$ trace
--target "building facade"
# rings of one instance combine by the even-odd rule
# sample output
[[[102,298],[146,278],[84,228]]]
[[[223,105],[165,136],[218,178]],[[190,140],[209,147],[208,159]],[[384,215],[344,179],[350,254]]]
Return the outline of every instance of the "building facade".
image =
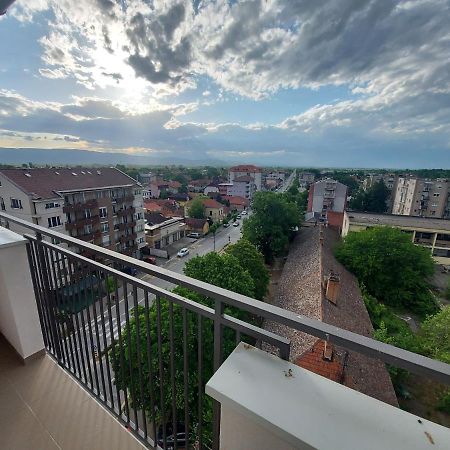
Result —
[[[229,168],[229,182],[234,184],[234,182],[237,178],[244,177],[251,177],[255,186],[255,190],[258,191],[262,190],[262,169],[259,168],[253,165],[241,165],[237,166]],[[236,194],[229,194],[232,195],[238,195]]]
[[[182,217],[167,218],[157,213],[150,214],[146,214],[147,223],[145,226],[145,230],[146,240],[148,247],[156,249],[163,249],[184,237],[186,225]]]
[[[450,184],[448,180],[444,179],[428,180],[415,178],[399,177],[396,184],[393,199],[392,214],[437,218],[450,218]]]
[[[232,186],[228,190],[228,195],[236,197],[242,197],[251,200],[255,191],[257,190],[256,185],[253,178],[250,176],[244,175],[246,176],[241,176],[234,178]]]
[[[10,214],[28,221],[106,248],[132,256],[139,257],[141,248],[145,246],[142,186],[129,176],[114,168],[102,168],[98,169],[82,168],[73,169],[59,168],[53,169],[0,169],[0,209]],[[21,232],[20,228],[12,224],[14,231]]]
[[[310,186],[308,198],[308,213],[315,217],[319,217],[333,225],[339,226],[342,222],[343,213],[346,207],[347,201],[347,186],[341,183],[331,179],[326,179],[316,182]]]

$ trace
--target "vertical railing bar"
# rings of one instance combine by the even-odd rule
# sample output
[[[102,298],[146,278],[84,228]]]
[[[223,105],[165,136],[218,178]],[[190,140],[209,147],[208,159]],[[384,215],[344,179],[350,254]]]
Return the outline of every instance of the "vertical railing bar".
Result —
[[[142,362],[141,357],[141,349],[140,340],[141,336],[140,327],[140,318],[138,308],[137,291],[137,287],[133,285],[133,299],[136,328],[137,340],[136,338],[137,346],[137,358],[139,381],[140,393],[142,406],[143,424],[144,437],[146,441],[148,436],[145,409],[144,393],[143,384]]]
[[[171,379],[172,401],[172,420],[174,440],[174,449],[177,450],[178,449],[177,430],[177,422],[176,399],[176,389],[175,376],[176,378],[174,359],[175,361],[174,338],[174,313],[173,302],[169,301],[169,334],[170,356],[170,367]]]
[[[134,422],[136,431],[139,429],[138,418],[137,414],[135,388],[133,377],[133,351],[131,343],[131,336],[129,314],[129,307],[127,289],[127,283],[124,279],[123,284],[123,292],[124,298],[125,314],[127,335],[127,339],[129,363],[130,385],[130,393],[132,401],[134,414]]]
[[[95,276],[97,279],[96,286],[97,284],[97,294],[94,294],[95,291],[94,286],[93,275],[91,275],[90,280],[91,289],[93,297],[92,307],[94,319],[93,317],[94,326],[96,337],[96,341],[98,364],[100,371],[100,375],[102,386],[102,391],[101,391],[99,386],[99,394],[101,399],[101,393],[103,391],[104,402],[107,403],[107,398],[106,385],[105,381],[103,363],[101,355],[100,342],[99,328],[98,323],[98,318],[96,306],[96,302],[99,298],[101,303],[103,300],[102,296],[101,287],[99,284],[100,276],[98,271],[96,271]],[[94,360],[94,363],[97,368],[97,361]]]
[[[165,450],[167,446],[166,427],[165,401],[164,394],[164,376],[162,356],[162,339],[161,316],[161,308],[160,297],[156,296],[157,322],[157,331],[158,351],[159,373],[160,394],[161,408],[161,413],[163,428],[162,426],[163,438],[163,447]]]
[[[236,330],[236,340],[235,342],[236,346],[240,343],[241,339],[241,332],[238,330]]]
[[[115,301],[117,324],[118,331],[119,349],[120,367],[122,380],[126,379],[125,378],[125,374],[124,369],[125,371],[124,351],[122,341],[122,334],[120,314],[119,299],[119,284],[117,278],[114,278],[116,287],[115,291],[116,295]],[[130,421],[130,414],[129,409],[127,392],[125,387],[125,390],[123,390],[123,394],[125,406],[125,410],[127,422],[128,425]],[[119,403],[121,403],[121,399],[119,396]]]
[[[114,411],[114,401],[113,394],[111,373],[110,368],[110,364],[108,348],[108,344],[106,336],[105,315],[104,316],[103,295],[100,300],[100,309],[101,321],[103,337],[103,344],[105,357],[107,377],[108,383],[108,388],[110,399],[111,407]],[[108,275],[105,273],[105,283],[106,299],[109,303],[109,292],[107,284],[107,279]],[[109,320],[111,324],[111,318],[109,315]],[[106,390],[105,392],[105,400],[106,398]],[[113,337],[111,334],[111,338]],[[101,285],[100,290],[101,292]]]
[[[203,379],[202,375],[203,367],[202,328],[202,317],[199,313],[197,317],[198,325],[198,344],[197,349],[198,355],[198,431],[198,439],[199,449],[203,449],[203,391]]]
[[[64,312],[64,320],[63,324],[66,326],[61,325],[61,328],[63,328],[63,336],[64,332],[68,334],[64,338],[63,342],[66,349],[66,354],[68,354],[68,362],[69,364],[68,369],[72,374],[76,374],[75,362],[74,357],[74,352],[71,344],[70,336],[66,318],[67,316],[65,309],[63,294],[63,286],[61,274],[59,268],[59,259],[61,254],[55,250],[50,250],[50,254],[52,257],[52,267],[54,272],[55,282],[55,293],[57,300],[59,297],[59,313],[61,314],[61,307]]]
[[[146,328],[147,342],[147,354],[149,371],[150,387],[150,401],[154,438],[154,444],[155,449],[157,445],[156,415],[154,399],[154,383],[153,364],[152,345],[150,323],[149,317],[150,313],[149,304],[149,298],[148,291],[145,291],[144,295],[145,309]]]
[[[70,334],[71,340],[71,351],[73,351],[74,359],[76,364],[75,373],[78,373],[78,377],[81,381],[82,377],[81,372],[81,366],[79,356],[77,349],[76,329],[76,325],[74,323],[74,318],[75,314],[72,309],[70,312],[70,318],[71,324],[73,328],[73,333]],[[70,285],[68,278],[68,274],[70,262],[68,257],[62,254],[63,258],[60,260],[62,263],[62,271],[64,283],[63,284],[66,289],[68,289]],[[64,296],[64,290],[65,289],[61,288],[62,295]],[[58,269],[60,269],[59,261],[58,262]],[[70,295],[66,300],[69,302]],[[73,293],[72,296],[71,294],[73,304]],[[67,305],[68,310],[70,305]]]
[[[215,302],[214,329],[214,365],[213,369],[214,373],[218,370],[222,362],[223,356],[223,329],[222,322],[224,305],[221,300],[216,299]],[[212,446],[213,450],[219,450],[220,442],[220,403],[213,399],[213,441]]]
[[[79,378],[88,386],[88,381],[85,364],[84,363],[84,358],[83,339],[81,333],[81,329],[77,311],[76,310],[76,298],[80,298],[79,288],[75,294],[75,288],[73,283],[76,277],[74,276],[75,268],[74,270],[75,265],[70,257],[67,257],[67,269],[66,284],[69,294],[71,304],[73,319],[72,319],[75,323],[75,329],[74,336],[76,352],[76,356],[78,360],[79,368]]]
[[[48,336],[48,332],[42,308],[42,302],[40,288],[38,281],[38,268],[35,262],[33,254],[33,250],[34,242],[28,241],[26,245],[27,251],[30,267],[31,276],[36,299],[37,308],[40,321],[43,338],[45,347],[47,348],[49,347]]]
[[[48,316],[48,320],[50,329],[50,333],[52,342],[52,352],[56,358],[60,365],[61,351],[57,334],[57,330],[55,325],[55,321],[54,312],[52,309],[52,305],[50,305],[50,290],[48,277],[48,272],[46,266],[44,248],[42,244],[42,235],[39,233],[36,234],[37,240],[37,247],[38,257],[43,286],[44,290],[43,291],[45,302],[44,302]]]
[[[98,398],[100,398],[100,385],[98,377],[98,372],[95,357],[95,350],[94,337],[92,329],[92,324],[90,310],[90,306],[87,291],[89,289],[85,289],[86,308],[83,311],[82,315],[86,314],[86,316],[90,345],[91,357],[89,361],[89,366],[91,366],[91,360],[92,362],[92,370],[93,370],[96,389],[96,394],[93,386],[93,391]],[[92,285],[92,277],[91,270],[89,266],[86,267],[87,272],[86,281],[85,285],[87,286],[87,279],[90,279],[89,285],[91,286],[91,299],[95,302]]]
[[[83,346],[84,354],[83,358],[85,367],[87,366],[89,377],[90,386],[90,390],[93,391],[94,389],[94,384],[90,361],[89,344],[88,346],[87,333],[88,331],[86,326],[85,319],[83,304],[87,303],[86,290],[86,285],[82,291],[81,281],[85,279],[85,271],[83,266],[79,266],[75,261],[74,267],[77,271],[77,276],[74,281],[76,281],[78,288],[78,293],[79,305],[81,309],[78,313],[81,318],[81,328],[83,336]]]
[[[188,388],[189,381],[188,366],[188,328],[188,322],[187,317],[188,313],[186,309],[187,308],[183,308],[183,361],[184,395],[185,416],[184,420],[185,424],[185,432],[186,444],[189,448],[189,419]]]
[[[52,304],[53,316],[55,322],[56,330],[56,334],[58,341],[58,346],[61,351],[60,355],[59,362],[67,368],[71,365],[67,361],[68,356],[66,352],[65,344],[63,338],[63,332],[61,324],[58,318],[59,310],[57,289],[56,282],[56,276],[54,272],[54,261],[50,262],[50,255],[51,250],[45,246],[43,249],[44,258],[46,266],[46,272],[48,276],[49,294],[52,293],[49,296],[49,300]]]

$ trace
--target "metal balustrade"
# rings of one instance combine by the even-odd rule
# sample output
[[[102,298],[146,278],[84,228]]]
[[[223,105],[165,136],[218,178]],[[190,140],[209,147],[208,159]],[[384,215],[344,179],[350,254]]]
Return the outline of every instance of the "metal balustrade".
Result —
[[[278,350],[279,358],[289,359],[290,343],[286,338],[267,331],[260,326],[263,320],[271,320],[404,369],[450,385],[450,365],[424,357],[209,284],[39,226],[0,212],[0,219],[27,228],[36,234],[24,235],[29,241],[27,248],[31,272],[45,344],[48,352],[131,431],[149,446],[159,445],[163,448],[219,448],[220,422],[220,405],[204,395],[204,385],[237,343],[244,341],[260,347],[264,343]],[[131,267],[189,291],[174,292],[120,271],[125,267]],[[82,253],[94,255],[104,263],[100,263],[75,252],[73,248]],[[50,243],[45,237],[67,244],[70,249]],[[193,297],[191,291],[201,296]]]

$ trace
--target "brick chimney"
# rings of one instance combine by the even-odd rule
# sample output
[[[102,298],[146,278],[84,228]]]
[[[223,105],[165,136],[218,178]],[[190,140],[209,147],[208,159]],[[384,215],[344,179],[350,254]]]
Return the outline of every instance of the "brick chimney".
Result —
[[[326,293],[325,295],[327,300],[328,300],[334,304],[336,304],[339,293],[340,287],[340,279],[339,275],[332,272],[331,272],[329,276],[328,276],[326,288]]]

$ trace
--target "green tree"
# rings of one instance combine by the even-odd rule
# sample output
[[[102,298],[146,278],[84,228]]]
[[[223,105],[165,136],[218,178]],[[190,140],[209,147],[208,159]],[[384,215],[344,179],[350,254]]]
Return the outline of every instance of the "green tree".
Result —
[[[255,288],[255,298],[262,301],[267,292],[269,284],[269,273],[264,263],[264,257],[251,242],[241,238],[238,242],[227,247],[226,252],[236,257],[243,268],[248,271],[253,280]]]
[[[264,256],[266,262],[272,262],[275,257],[281,255],[286,251],[289,240],[293,235],[294,228],[300,224],[300,213],[296,204],[289,201],[285,195],[279,194],[272,192],[257,192],[254,196],[252,209],[254,213],[244,222],[243,229],[243,237],[255,245]]]
[[[202,384],[200,391],[204,393],[204,386],[213,374],[214,334],[212,321],[205,318],[201,319],[201,337],[199,326],[200,320],[196,314],[162,298],[156,301],[148,310],[141,306],[137,310],[133,310],[129,325],[124,326],[120,334],[120,346],[118,338],[111,344],[110,357],[117,386],[126,392],[132,406],[138,409],[145,409],[149,418],[160,424],[173,420],[172,402],[175,398],[175,408],[178,419],[184,420],[184,382],[187,381],[188,406],[191,429],[195,429],[200,419],[197,414],[199,398],[199,370],[198,349],[201,345],[203,355],[202,366]],[[184,270],[187,275],[244,295],[254,296],[254,284],[250,275],[233,255],[210,253],[204,256],[198,256],[187,262]],[[188,289],[178,286],[173,292],[208,307],[214,307],[214,301]],[[202,418],[206,435],[210,435],[212,406],[211,399],[203,394]],[[235,347],[235,331],[225,327],[223,339],[224,358],[228,356]],[[224,313],[255,324],[254,318],[248,313],[226,306]],[[143,383],[144,393],[140,391],[140,380],[148,380]],[[171,380],[172,375],[175,381],[175,390],[172,389]],[[183,371],[186,359],[188,372]],[[155,410],[150,409],[153,399]]]
[[[372,187],[365,191],[362,189],[358,190],[355,196],[350,200],[350,208],[355,210],[379,213],[384,213],[387,209],[387,202],[390,192],[383,181],[379,180]]]
[[[201,219],[205,218],[205,208],[200,198],[195,198],[192,202],[188,210],[188,213],[189,217],[194,218]]]
[[[428,356],[450,364],[450,306],[446,306],[436,314],[428,317],[422,324],[420,333],[423,350]]]
[[[336,248],[336,256],[349,270],[355,274],[360,282],[364,284],[367,289],[368,293],[387,305],[405,308],[422,316],[428,314],[436,312],[437,308],[436,300],[430,290],[429,279],[434,274],[434,263],[430,253],[427,249],[414,245],[408,235],[397,229],[386,227],[373,227],[363,231],[349,233],[341,245]]]

